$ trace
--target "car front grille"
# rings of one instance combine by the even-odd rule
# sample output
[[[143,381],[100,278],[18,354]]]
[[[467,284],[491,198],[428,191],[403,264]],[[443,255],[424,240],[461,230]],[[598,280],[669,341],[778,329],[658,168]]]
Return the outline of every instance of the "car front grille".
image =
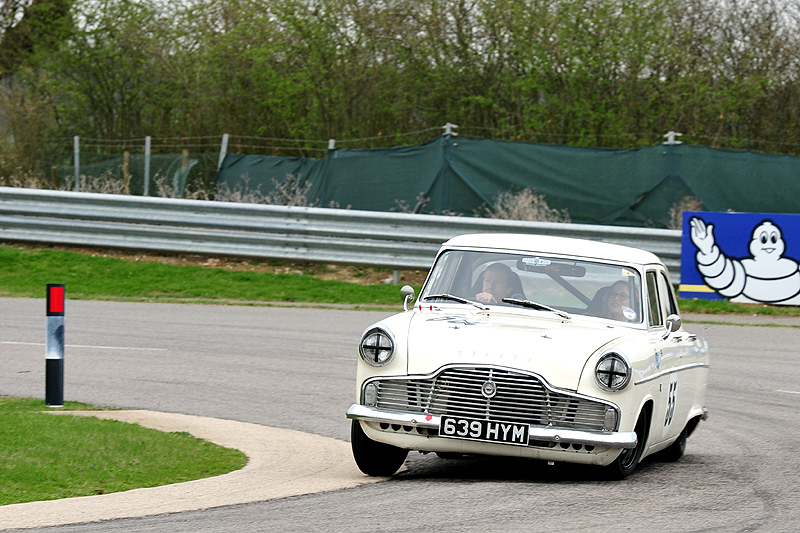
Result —
[[[449,367],[432,376],[373,380],[378,390],[376,408],[387,410],[453,416],[585,430],[604,430],[606,404],[548,388],[540,379],[534,375],[493,367]],[[488,385],[489,393],[485,395],[482,390],[490,381],[493,385]]]

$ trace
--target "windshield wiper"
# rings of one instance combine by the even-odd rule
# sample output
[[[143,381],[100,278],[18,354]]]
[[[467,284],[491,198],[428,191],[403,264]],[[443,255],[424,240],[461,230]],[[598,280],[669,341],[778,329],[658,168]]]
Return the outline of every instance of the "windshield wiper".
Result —
[[[570,320],[571,316],[565,312],[552,307],[529,300],[526,300],[514,298],[503,298],[502,301],[513,305],[518,305],[539,310],[549,311],[554,313],[565,319]]]
[[[428,301],[426,300],[440,299],[456,301],[456,302],[473,305],[474,306],[481,310],[486,311],[488,310],[488,308],[476,302],[460,297],[445,293],[427,296],[423,300]]]

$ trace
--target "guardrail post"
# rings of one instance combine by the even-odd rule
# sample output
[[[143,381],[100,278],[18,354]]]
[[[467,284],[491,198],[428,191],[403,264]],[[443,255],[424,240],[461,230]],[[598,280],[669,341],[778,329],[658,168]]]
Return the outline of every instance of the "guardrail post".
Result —
[[[46,315],[47,319],[46,330],[46,368],[45,401],[46,405],[52,407],[63,407],[64,363],[64,325],[65,303],[65,286],[61,284],[47,284],[47,302]]]

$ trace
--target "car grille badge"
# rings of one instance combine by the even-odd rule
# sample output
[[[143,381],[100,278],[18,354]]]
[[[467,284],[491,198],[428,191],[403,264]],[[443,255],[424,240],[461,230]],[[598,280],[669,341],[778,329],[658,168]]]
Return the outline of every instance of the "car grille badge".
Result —
[[[489,399],[495,396],[497,392],[497,384],[490,380],[483,383],[481,387],[481,393],[485,398]]]

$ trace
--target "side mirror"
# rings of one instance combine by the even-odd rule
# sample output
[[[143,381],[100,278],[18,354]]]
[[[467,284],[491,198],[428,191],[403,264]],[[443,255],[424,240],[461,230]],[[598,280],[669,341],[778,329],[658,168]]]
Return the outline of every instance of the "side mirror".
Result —
[[[415,292],[413,288],[409,285],[404,285],[401,289],[401,294],[404,298],[403,305],[405,311],[409,310],[408,304],[413,301],[415,296]]]
[[[666,326],[667,330],[662,337],[663,340],[665,340],[673,333],[679,330],[682,325],[682,321],[680,317],[676,314],[672,314],[667,317],[666,322]]]

